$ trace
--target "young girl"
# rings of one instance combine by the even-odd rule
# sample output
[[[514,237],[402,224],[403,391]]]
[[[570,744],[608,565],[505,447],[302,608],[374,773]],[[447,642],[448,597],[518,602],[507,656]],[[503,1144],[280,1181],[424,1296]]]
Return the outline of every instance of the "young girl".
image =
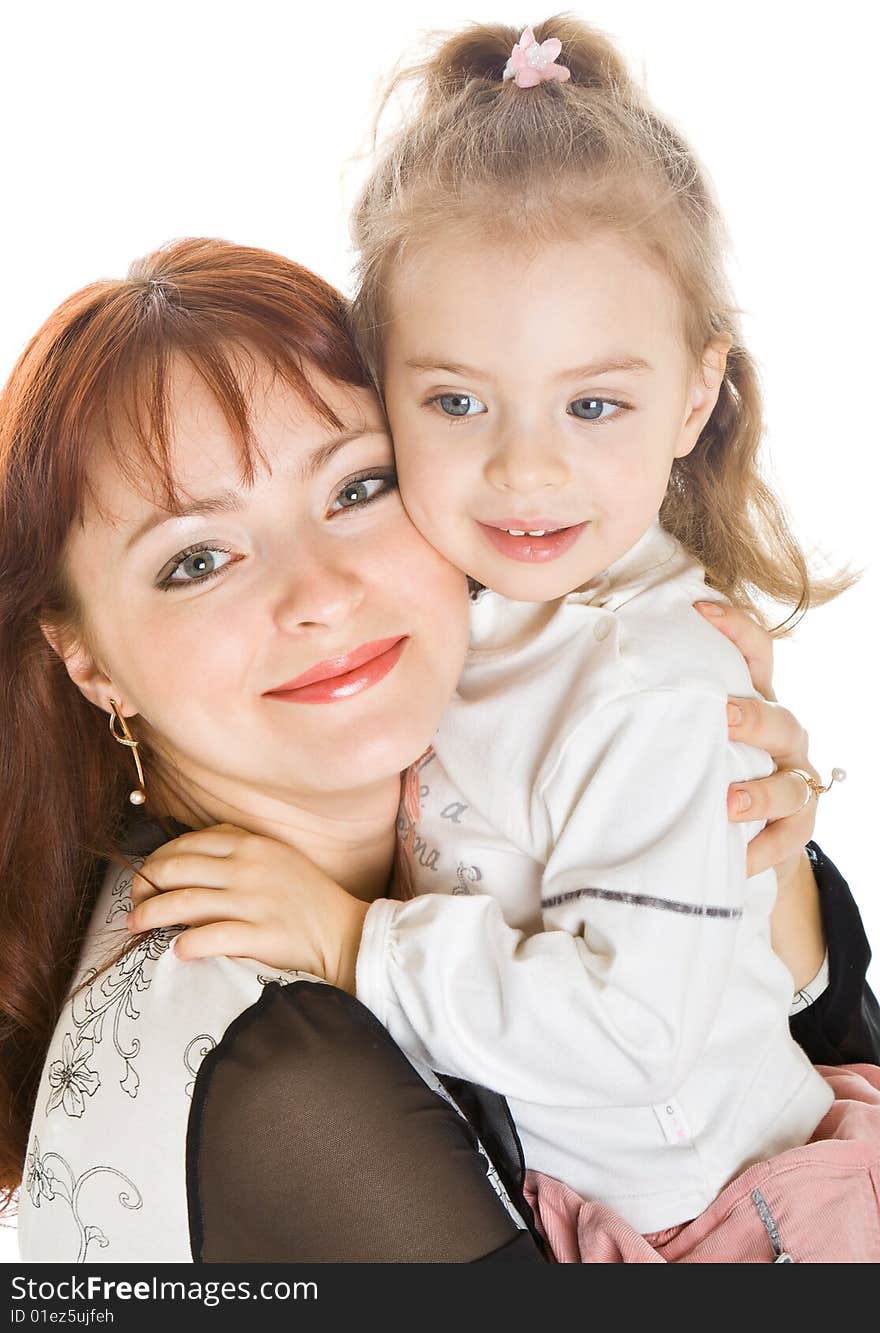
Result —
[[[762,427],[755,369],[741,341],[721,262],[721,223],[707,183],[688,146],[633,87],[614,47],[579,21],[554,19],[535,30],[469,27],[417,71],[423,96],[369,180],[354,219],[362,275],[354,326],[389,412],[404,503],[422,534],[475,581],[471,650],[458,691],[418,775],[421,810],[409,840],[416,895],[409,901],[378,900],[367,912],[357,960],[356,993],[414,1059],[506,1094],[534,1179],[540,1213],[562,1258],[718,1258],[879,1259],[880,1118],[873,1089],[850,1074],[845,1103],[791,1040],[787,1022],[792,979],[769,945],[775,873],[746,874],[746,844],[759,825],[727,822],[727,784],[770,772],[765,754],[728,740],[727,694],[752,694],[741,658],[692,610],[694,601],[770,597],[799,611],[841,592],[846,580],[815,581],[755,460]],[[805,802],[818,786],[802,772]],[[822,1228],[806,1223],[821,1204]]]

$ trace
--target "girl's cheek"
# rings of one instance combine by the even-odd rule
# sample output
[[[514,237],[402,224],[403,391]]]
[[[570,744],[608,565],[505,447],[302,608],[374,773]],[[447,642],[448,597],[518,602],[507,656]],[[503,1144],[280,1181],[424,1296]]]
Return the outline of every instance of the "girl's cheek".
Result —
[[[407,531],[404,550],[400,559],[395,561],[396,583],[400,587],[401,571],[405,581],[402,586],[407,590],[408,595],[419,605],[431,606],[432,597],[435,602],[454,602],[465,597],[466,586],[461,572],[444,557],[420,532],[410,520],[405,519]]]
[[[444,450],[424,450],[398,463],[398,475],[401,497],[404,505],[422,530],[435,528],[444,516],[461,508],[459,496],[472,493],[475,482],[476,461],[472,458],[451,458],[448,447]]]

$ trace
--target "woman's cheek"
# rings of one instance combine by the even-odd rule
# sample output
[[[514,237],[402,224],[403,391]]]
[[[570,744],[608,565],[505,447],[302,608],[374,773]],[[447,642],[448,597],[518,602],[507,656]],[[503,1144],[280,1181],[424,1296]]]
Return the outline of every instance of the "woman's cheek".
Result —
[[[188,701],[195,701],[202,707],[208,699],[230,702],[229,696],[237,680],[241,681],[241,670],[235,659],[237,645],[254,644],[253,630],[246,624],[240,624],[233,609],[227,606],[222,614],[204,614],[181,617],[155,617],[149,632],[139,638],[134,652],[128,654],[134,662],[145,713],[148,698],[171,699],[182,708],[189,706]],[[170,592],[162,595],[172,598],[176,593]]]

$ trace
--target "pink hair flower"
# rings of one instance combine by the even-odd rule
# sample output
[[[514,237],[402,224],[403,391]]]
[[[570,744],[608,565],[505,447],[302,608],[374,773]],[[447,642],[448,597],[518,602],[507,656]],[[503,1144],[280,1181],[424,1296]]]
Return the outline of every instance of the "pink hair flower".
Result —
[[[513,79],[520,88],[533,87],[544,81],[556,80],[562,82],[570,78],[569,68],[554,63],[562,50],[560,39],[552,38],[537,44],[533,30],[529,27],[524,30],[519,40],[514,46],[503,74],[504,81]]]

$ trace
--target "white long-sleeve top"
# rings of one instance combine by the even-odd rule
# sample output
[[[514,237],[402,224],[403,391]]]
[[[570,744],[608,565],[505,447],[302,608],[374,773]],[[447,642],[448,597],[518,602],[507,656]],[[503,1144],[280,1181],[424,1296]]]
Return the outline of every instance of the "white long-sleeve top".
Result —
[[[517,603],[483,591],[473,607],[471,646],[462,679],[421,773],[421,811],[414,853],[417,897],[409,901],[378,900],[368,911],[357,967],[357,992],[411,1057],[506,1094],[529,1166],[563,1180],[586,1197],[607,1203],[643,1232],[658,1230],[693,1218],[747,1165],[806,1141],[832,1102],[831,1091],[789,1035],[792,976],[771,950],[769,921],[777,887],[773,870],[746,879],[746,845],[761,826],[727,821],[727,784],[773,771],[767,754],[727,739],[727,695],[755,695],[741,655],[691,607],[695,599],[720,599],[682,548],[657,525],[623,558],[585,588],[550,604]]]

